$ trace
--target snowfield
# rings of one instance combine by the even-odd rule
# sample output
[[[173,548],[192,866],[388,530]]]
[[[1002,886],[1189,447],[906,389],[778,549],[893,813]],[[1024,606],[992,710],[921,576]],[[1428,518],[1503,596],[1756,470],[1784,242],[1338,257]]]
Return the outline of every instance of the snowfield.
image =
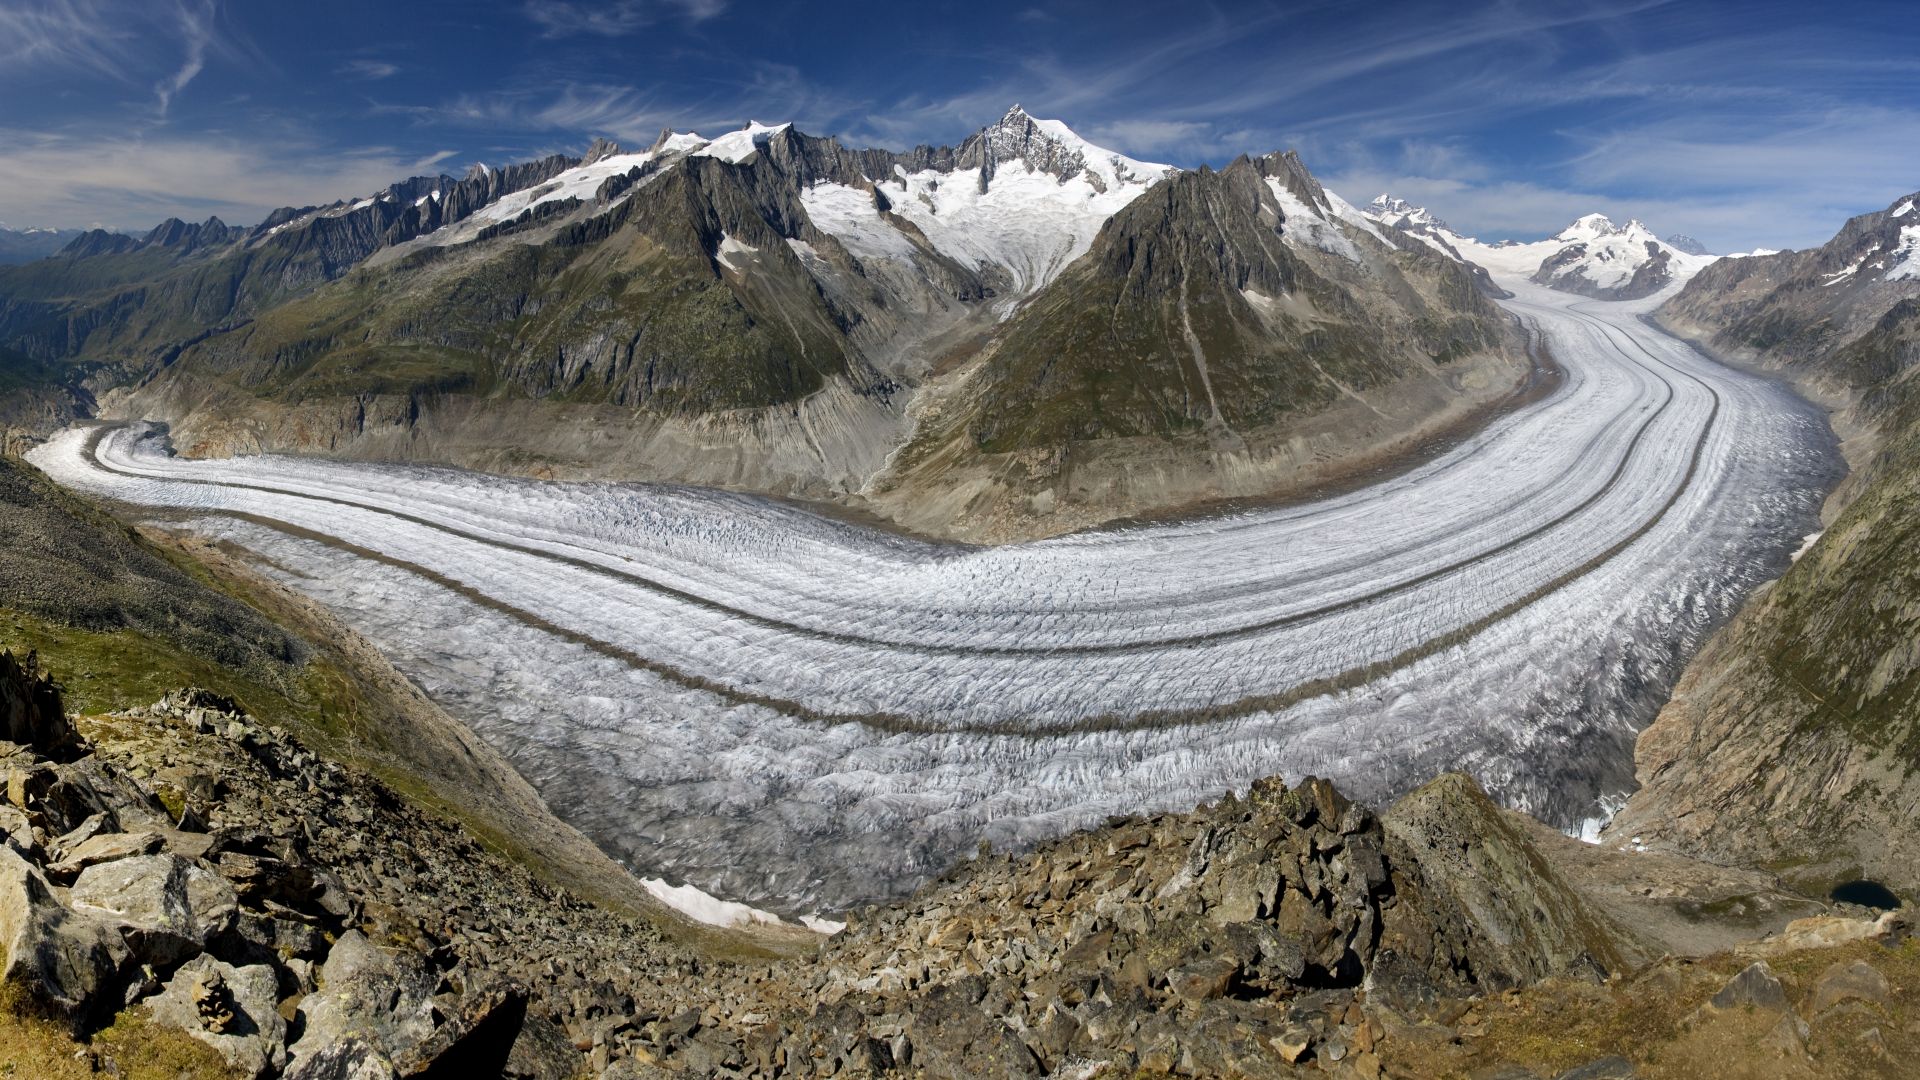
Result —
[[[1502,800],[1575,830],[1632,784],[1631,742],[1701,638],[1757,584],[1777,574],[1808,531],[1832,471],[1831,438],[1818,414],[1775,384],[1721,367],[1639,319],[1661,299],[1603,304],[1503,278],[1566,372],[1561,388],[1400,477],[1310,504],[984,549],[929,543],[849,525],[764,499],[692,488],[536,482],[441,469],[271,457],[194,461],[171,457],[159,425],[68,431],[34,452],[34,461],[65,484],[124,501],[193,512],[190,527],[258,552],[263,570],[339,612],[437,700],[505,753],[560,814],[638,871],[780,913],[829,912],[906,890],[987,841],[1019,846],[1118,814],[1185,807],[1268,774],[1331,776],[1363,799],[1386,800],[1450,767],[1474,771]]]

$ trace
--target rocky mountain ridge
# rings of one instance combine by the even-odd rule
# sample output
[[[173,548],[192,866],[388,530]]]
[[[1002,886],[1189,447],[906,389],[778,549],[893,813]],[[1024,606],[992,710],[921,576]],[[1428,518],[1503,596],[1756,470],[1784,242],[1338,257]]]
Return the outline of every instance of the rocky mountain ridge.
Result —
[[[1454,265],[1395,239],[1316,182],[1295,156],[1269,155],[1232,214],[1207,217],[1187,195],[1134,214],[1146,193],[1221,182],[1116,155],[1017,107],[956,147],[861,151],[781,125],[757,125],[713,139],[667,132],[644,152],[599,142],[586,156],[399,184],[368,199],[278,213],[251,232],[175,223],[95,255],[68,255],[15,280],[0,272],[0,341],[79,371],[110,414],[166,417],[189,454],[287,450],[435,461],[542,475],[686,481],[845,502],[939,535],[991,540],[1050,534],[1169,504],[1295,488],[1368,465],[1397,446],[1466,424],[1529,372],[1519,332]],[[1158,250],[1261,250],[1312,274],[1267,268],[1217,298],[1207,266],[1179,257],[1127,286],[1165,314],[1085,347],[1037,398],[1015,389],[1045,349],[1078,349],[1029,312],[1075,308],[1090,318],[1145,226],[1185,230]],[[1052,425],[1039,415],[1085,395],[1068,369],[1138,387],[1104,424]],[[1160,400],[1201,373],[1221,387],[1222,414]],[[1014,484],[1001,483],[1010,454],[1055,461]],[[1117,490],[1142,465],[1169,465],[1166,482]],[[1390,431],[1368,421],[1384,403],[1413,424]],[[1030,431],[995,433],[1031,412]]]
[[[6,719],[8,803],[0,809],[0,979],[11,1005],[85,1039],[106,1025],[176,1049],[195,1075],[302,1078],[434,1075],[575,1076],[1015,1076],[1085,1074],[1417,1076],[1507,1062],[1614,1061],[1606,1075],[1634,1075],[1621,1050],[1657,1063],[1651,1046],[1572,1040],[1519,1047],[1499,1032],[1642,970],[1621,992],[1701,1004],[1691,1026],[1738,1039],[1744,1002],[1800,1025],[1765,1057],[1825,1074],[1910,1054],[1897,1028],[1856,1050],[1835,1041],[1914,1008],[1907,991],[1880,974],[1917,966],[1901,919],[1792,918],[1794,902],[1749,879],[1696,867],[1668,868],[1663,900],[1630,900],[1639,913],[1760,904],[1748,925],[1781,930],[1764,955],[1779,965],[1812,951],[1849,948],[1796,1006],[1768,966],[1719,958],[1695,972],[1652,957],[1703,947],[1698,929],[1669,938],[1608,911],[1596,879],[1461,777],[1444,778],[1378,818],[1319,781],[1262,784],[1192,814],[1121,819],[1018,857],[984,854],[904,903],[860,913],[815,956],[720,955],[560,893],[369,778],[333,764],[205,691],[181,691],[153,706],[70,720],[45,674],[0,651],[0,718]],[[113,1072],[128,1045],[98,1036],[80,1057]],[[1849,995],[1868,1011],[1829,1015]]]
[[[1512,327],[1468,269],[1378,228],[1315,180],[1295,154],[1275,154],[1176,175],[1134,199],[1105,223],[1086,254],[1003,323],[987,350],[929,393],[914,438],[870,489],[872,498],[903,522],[923,521],[927,496],[962,503],[964,518],[979,524],[1053,517],[1088,525],[1113,512],[1145,510],[1185,492],[1188,500],[1296,488],[1315,473],[1311,462],[1367,460],[1507,394],[1528,369]],[[1145,478],[1143,448],[1164,446],[1170,438],[1185,451]],[[1387,413],[1415,419],[1412,425],[1381,423]]]
[[[1920,276],[1904,276],[1900,258],[1910,235],[1918,235],[1910,196],[1879,212],[1856,217],[1822,248],[1724,261],[1703,272],[1659,311],[1660,321],[1733,361],[1776,370],[1831,406],[1853,473],[1827,502],[1824,525],[1785,575],[1756,598],[1696,659],[1667,708],[1640,739],[1636,756],[1641,787],[1608,831],[1617,843],[1638,842],[1724,861],[1768,862],[1817,891],[1859,876],[1908,890],[1920,885],[1911,812],[1920,760],[1920,662],[1914,657],[1917,536],[1910,502],[1920,467]]]

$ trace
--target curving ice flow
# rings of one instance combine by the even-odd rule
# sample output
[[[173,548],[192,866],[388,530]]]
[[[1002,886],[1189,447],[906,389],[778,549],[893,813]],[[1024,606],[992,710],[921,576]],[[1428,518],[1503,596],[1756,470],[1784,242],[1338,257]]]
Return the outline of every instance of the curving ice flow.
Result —
[[[272,457],[190,462],[169,455],[157,425],[65,432],[33,456],[63,483],[131,502],[192,512],[191,526],[260,552],[265,569],[343,614],[425,689],[507,754],[559,812],[633,867],[765,908],[825,911],[908,888],[979,842],[1026,843],[1121,812],[1181,807],[1268,774],[1330,774],[1365,797],[1384,800],[1447,767],[1469,767],[1505,799],[1573,829],[1631,782],[1631,742],[1690,651],[1751,587],[1784,567],[1831,475],[1831,440],[1817,414],[1772,383],[1720,367],[1639,319],[1657,300],[1601,304],[1512,281],[1509,307],[1538,327],[1566,374],[1552,397],[1497,421],[1436,459],[1373,487],[1310,504],[981,550],[878,533],[755,497],[695,489],[512,480],[451,470]]]

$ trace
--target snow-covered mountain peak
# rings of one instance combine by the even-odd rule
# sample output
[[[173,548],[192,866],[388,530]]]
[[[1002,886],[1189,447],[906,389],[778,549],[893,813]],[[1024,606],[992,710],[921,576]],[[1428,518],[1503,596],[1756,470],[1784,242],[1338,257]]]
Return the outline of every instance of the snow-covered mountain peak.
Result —
[[[624,152],[617,142],[602,137],[596,137],[589,146],[587,151],[582,161],[582,165],[591,165],[606,158],[620,155]]]
[[[1631,242],[1658,241],[1658,237],[1642,222],[1637,219],[1630,219],[1623,224],[1617,224],[1604,214],[1594,213],[1579,217],[1552,238],[1557,241],[1575,243],[1592,241],[1610,237],[1619,237]]]
[[[792,126],[790,122],[771,125],[750,121],[740,129],[718,137],[691,153],[696,156],[709,156],[735,163],[741,162],[754,153],[777,133],[788,129]]]
[[[1364,211],[1369,218],[1415,236],[1452,257],[1478,265],[1499,278],[1522,280],[1603,299],[1630,299],[1649,295],[1691,276],[1714,259],[1701,248],[1692,251],[1663,241],[1638,218],[1618,224],[1602,213],[1585,214],[1546,240],[1522,243],[1509,240],[1487,243],[1457,234],[1430,213],[1390,194],[1382,194]]]
[[[1088,142],[1061,121],[1034,118],[1016,103],[1001,119],[983,129],[962,146],[962,160],[972,165],[975,155],[982,159],[977,163],[994,173],[1003,165],[1019,162],[1034,171],[1049,173],[1063,181],[1083,173],[1095,179],[1097,185],[1130,184],[1151,184],[1178,170],[1170,166],[1140,161]]]
[[[1103,222],[1154,184],[1178,171],[1174,167],[1139,161],[1089,142],[1060,121],[1034,118],[1018,104],[955,148],[919,148],[911,154],[895,156],[888,173],[869,177],[875,192],[837,182],[814,183],[803,192],[802,203],[815,224],[838,238],[861,260],[912,260],[933,253],[990,275],[1005,301],[999,308],[1002,314],[1055,278],[1064,267],[1089,249]]]
[[[1665,237],[1663,242],[1676,250],[1689,255],[1702,256],[1708,255],[1709,251],[1701,241],[1688,234],[1675,233]]]
[[[1623,230],[1604,214],[1592,213],[1576,219],[1552,238],[1556,240],[1571,242],[1589,241],[1600,237],[1616,235]]]
[[[677,132],[665,127],[648,151],[657,158],[673,154],[686,155],[707,145],[708,140],[693,132]]]
[[[1390,227],[1401,228],[1411,231],[1434,230],[1451,231],[1448,225],[1424,207],[1417,207],[1400,198],[1389,193],[1382,193],[1374,198],[1365,211],[1367,215]]]

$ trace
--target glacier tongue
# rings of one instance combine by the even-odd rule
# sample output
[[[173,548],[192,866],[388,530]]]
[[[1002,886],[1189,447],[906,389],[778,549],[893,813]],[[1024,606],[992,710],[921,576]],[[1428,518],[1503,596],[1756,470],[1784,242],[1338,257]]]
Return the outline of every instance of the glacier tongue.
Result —
[[[1505,800],[1572,828],[1632,781],[1631,743],[1692,647],[1812,529],[1831,451],[1820,417],[1774,384],[1719,367],[1638,320],[1649,304],[1597,304],[1515,280],[1509,307],[1540,325],[1568,374],[1549,400],[1501,419],[1446,454],[1385,483],[1311,504],[989,549],[958,548],[878,533],[749,496],[691,489],[513,480],[447,470],[268,457],[193,462],[160,454],[158,429],[66,433],[33,454],[60,481],[126,501],[195,511],[190,527],[261,553],[263,570],[339,612],[430,694],[505,753],[562,816],[640,872],[688,882],[715,896],[788,913],[828,910],[910,888],[985,840],[1017,846],[1119,813],[1181,807],[1268,774],[1331,776],[1370,800],[1385,800],[1446,768],[1467,767]]]

